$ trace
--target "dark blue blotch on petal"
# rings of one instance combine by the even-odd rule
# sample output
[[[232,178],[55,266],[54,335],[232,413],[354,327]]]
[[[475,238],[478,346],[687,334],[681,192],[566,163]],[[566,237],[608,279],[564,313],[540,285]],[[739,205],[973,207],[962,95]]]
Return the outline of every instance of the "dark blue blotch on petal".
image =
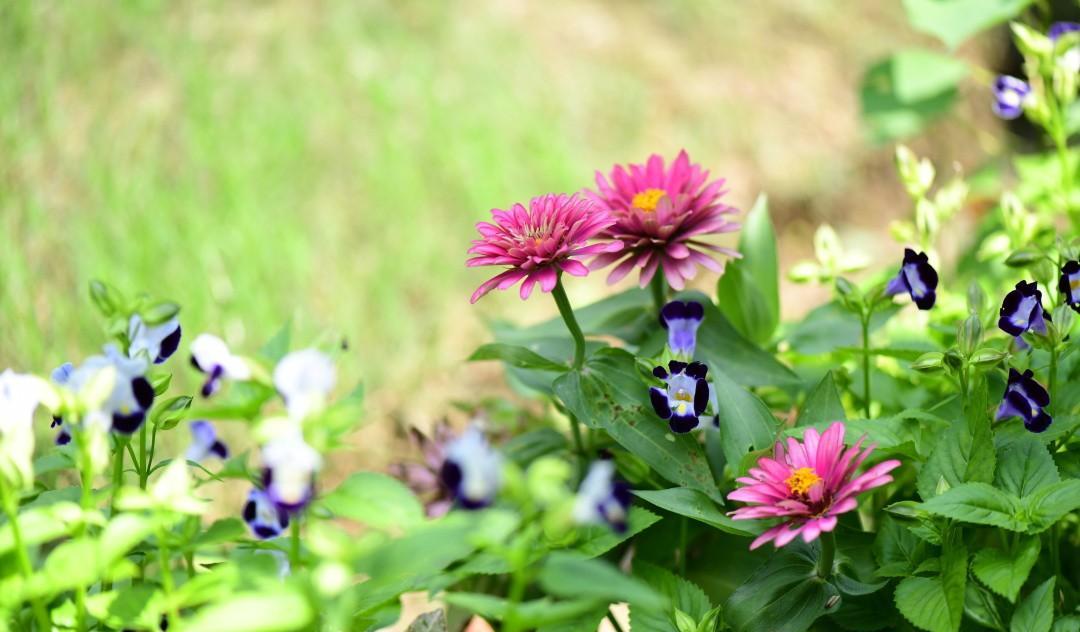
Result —
[[[695,389],[694,400],[694,407],[696,415],[703,415],[708,405],[709,399],[709,387],[707,382],[703,379],[698,379]]]
[[[665,419],[670,418],[672,413],[666,391],[657,387],[650,387],[650,399],[655,412],[660,418]]]
[[[685,374],[696,379],[705,379],[708,370],[707,365],[701,362],[692,362],[685,368]]]
[[[672,415],[669,421],[669,427],[673,433],[681,434],[690,432],[698,426],[699,420],[698,416],[694,415]]]
[[[179,323],[175,330],[162,339],[158,356],[154,360],[154,364],[160,364],[164,362],[175,353],[179,346],[182,333]]]

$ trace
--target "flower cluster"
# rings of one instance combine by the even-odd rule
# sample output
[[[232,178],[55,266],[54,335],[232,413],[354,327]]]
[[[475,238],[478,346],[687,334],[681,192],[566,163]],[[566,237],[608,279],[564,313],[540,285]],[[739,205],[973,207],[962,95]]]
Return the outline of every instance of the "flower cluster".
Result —
[[[993,97],[992,109],[996,115],[1005,120],[1012,120],[1021,116],[1024,112],[1037,106],[1036,90],[1028,81],[1009,75],[999,75],[995,80],[992,87]],[[1060,67],[1066,75],[1070,74],[1074,76],[1080,72],[1080,45],[1069,46],[1063,50],[1060,42],[1065,36],[1080,31],[1080,23],[1070,22],[1056,22],[1050,26],[1045,37],[1046,47],[1054,56],[1052,61]]]

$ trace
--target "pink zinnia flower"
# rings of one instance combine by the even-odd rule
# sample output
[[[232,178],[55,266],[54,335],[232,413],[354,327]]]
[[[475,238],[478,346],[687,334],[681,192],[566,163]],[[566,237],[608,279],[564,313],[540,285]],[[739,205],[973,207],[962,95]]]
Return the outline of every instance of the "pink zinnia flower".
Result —
[[[887,484],[894,479],[887,473],[902,464],[897,460],[888,460],[873,466],[859,476],[853,476],[875,447],[871,445],[860,453],[862,438],[846,451],[843,443],[845,428],[841,422],[835,422],[822,435],[812,428],[806,429],[803,442],[788,437],[786,450],[782,441],[776,444],[773,457],[760,458],[756,467],[749,470],[749,476],[737,479],[743,486],[728,494],[728,499],[753,503],[728,514],[734,519],[783,518],[784,522],[764,532],[750,546],[751,551],[772,540],[777,548],[784,546],[801,534],[804,542],[811,542],[823,532],[830,532],[836,527],[838,515],[857,508],[857,494]]]
[[[740,225],[726,216],[737,212],[735,208],[722,204],[719,200],[724,193],[724,179],[708,182],[709,172],[691,162],[684,149],[668,169],[659,155],[652,154],[645,165],[629,165],[629,171],[619,164],[610,173],[611,184],[599,171],[595,176],[599,193],[587,190],[585,195],[615,215],[616,221],[602,236],[624,242],[625,249],[618,252],[601,254],[589,266],[595,270],[621,260],[608,277],[608,283],[617,283],[634,268],[641,268],[640,285],[645,288],[661,265],[668,283],[676,290],[685,288],[685,281],[694,278],[698,263],[720,274],[724,268],[707,250],[738,258],[738,253],[734,250],[699,241],[699,236],[737,231]]]
[[[543,292],[552,292],[557,282],[560,271],[576,276],[587,276],[588,268],[576,257],[615,252],[623,247],[618,241],[587,245],[588,241],[614,223],[614,216],[587,199],[563,194],[549,194],[531,199],[528,211],[522,204],[515,204],[510,210],[492,209],[494,223],[481,222],[476,225],[482,237],[474,241],[468,252],[477,256],[468,260],[467,266],[506,265],[509,269],[483,283],[471,296],[472,304],[494,288],[505,290],[524,278],[519,292],[522,300],[529,297],[535,284],[539,283]]]

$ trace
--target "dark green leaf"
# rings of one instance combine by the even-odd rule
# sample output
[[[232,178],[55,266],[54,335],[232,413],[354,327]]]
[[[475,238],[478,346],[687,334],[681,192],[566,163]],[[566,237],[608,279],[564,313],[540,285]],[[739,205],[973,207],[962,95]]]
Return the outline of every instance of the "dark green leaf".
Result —
[[[724,608],[725,621],[737,632],[800,632],[807,629],[818,617],[838,607],[839,594],[836,588],[816,575],[816,558],[819,553],[818,543],[809,546],[794,542],[776,553],[730,596]]]
[[[719,428],[721,443],[726,461],[733,468],[737,469],[745,456],[750,452],[771,447],[776,437],[778,422],[766,405],[754,395],[724,375],[713,375],[713,385],[716,391],[719,407]]]
[[[683,612],[696,622],[701,620],[712,608],[710,600],[697,585],[662,568],[636,559],[633,564],[633,574],[668,598],[670,607],[661,612],[656,612],[632,603],[630,616],[632,629],[638,632],[679,632],[674,623],[674,610]]]
[[[926,543],[902,526],[894,518],[886,517],[883,521],[875,539],[874,546],[875,557],[879,565],[876,575],[882,577],[903,577],[911,574],[926,557]]]
[[[1060,480],[1057,469],[1047,448],[1039,440],[1029,436],[1003,444],[997,451],[997,469],[995,477],[995,485],[1019,497],[1024,498],[1043,488]]]
[[[906,619],[919,628],[932,632],[955,632],[957,628],[951,627],[949,607],[940,577],[909,577],[898,583],[894,597],[896,606]]]
[[[744,258],[730,261],[718,282],[718,307],[736,329],[749,339],[761,345],[769,341],[779,322],[778,262],[775,233],[769,217],[767,198],[762,193],[746,217],[740,236],[739,249]]]
[[[538,582],[547,594],[567,598],[588,598],[611,603],[627,602],[652,611],[661,611],[668,606],[668,599],[642,580],[625,574],[611,564],[596,558],[587,558],[565,552],[556,552],[551,554],[539,573]]]
[[[955,422],[939,441],[920,471],[917,480],[918,489],[921,497],[927,500],[933,498],[942,482],[953,488],[966,482],[989,483],[993,481],[995,465],[995,453],[989,418],[985,404],[986,388],[984,384],[970,396],[969,413]]]
[[[835,383],[833,372],[829,371],[813,390],[809,393],[797,417],[796,426],[803,426],[815,424],[826,424],[836,421],[846,421],[847,419],[839,391]]]
[[[663,490],[634,490],[635,495],[658,507],[709,525],[726,532],[746,537],[756,537],[763,529],[757,528],[753,521],[735,521],[724,514],[709,497],[693,489],[681,488],[674,488]]]
[[[489,343],[480,347],[469,357],[469,361],[499,360],[517,368],[547,371],[568,371],[568,366],[549,359],[526,347],[499,343]]]
[[[539,457],[563,450],[567,447],[567,441],[565,436],[551,428],[541,428],[536,430],[530,431],[515,436],[502,445],[502,453],[519,465],[524,467]]]
[[[958,630],[963,616],[968,568],[968,556],[966,547],[962,544],[960,529],[952,528],[947,531],[943,539],[940,577],[949,613],[950,626],[952,630]]]

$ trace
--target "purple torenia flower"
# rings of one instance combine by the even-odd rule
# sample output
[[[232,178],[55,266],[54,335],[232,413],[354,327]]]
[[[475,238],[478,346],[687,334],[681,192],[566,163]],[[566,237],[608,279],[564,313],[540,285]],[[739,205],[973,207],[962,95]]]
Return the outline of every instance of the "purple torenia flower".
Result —
[[[1068,261],[1061,269],[1058,288],[1066,303],[1075,311],[1080,312],[1080,261]]]
[[[1030,282],[1020,281],[1016,285],[1014,290],[1009,292],[1004,299],[1000,309],[998,325],[1004,332],[1018,339],[1018,344],[1024,344],[1020,337],[1026,332],[1030,331],[1040,334],[1046,334],[1046,322],[1050,317],[1049,313],[1044,310],[1041,304],[1042,295],[1037,286],[1037,282]]]
[[[663,306],[660,313],[660,323],[668,332],[668,347],[676,358],[686,361],[693,359],[696,345],[696,333],[704,318],[704,310],[700,303],[692,301],[685,302],[679,301],[672,301]]]
[[[1072,22],[1057,22],[1052,24],[1047,34],[1049,39],[1055,43],[1063,36],[1070,33],[1080,32],[1080,23]],[[1070,47],[1061,54],[1061,60],[1066,68],[1070,70],[1074,73],[1080,72],[1080,45],[1075,45]]]
[[[440,470],[440,478],[443,484],[460,506],[466,509],[477,509],[485,507],[492,503],[501,485],[501,457],[490,445],[480,429],[471,425],[461,436],[449,443],[446,449],[446,457]]]
[[[654,367],[653,375],[665,382],[664,388],[650,387],[650,398],[655,411],[660,418],[668,420],[671,431],[675,433],[686,433],[698,427],[700,416],[704,414],[709,402],[710,389],[706,380],[707,366],[700,362],[687,363],[673,360],[669,364],[667,369],[661,366]]]
[[[243,516],[244,520],[254,535],[260,539],[270,539],[278,536],[289,527],[289,517],[287,512],[276,505],[267,493],[263,489],[253,488],[249,493],[243,509]]]
[[[630,487],[624,482],[615,480],[615,464],[609,460],[603,460],[592,464],[578,491],[573,512],[575,522],[582,525],[597,524],[606,524],[619,534],[627,530],[627,519],[631,498]]]
[[[267,494],[276,505],[287,512],[296,513],[303,509],[314,496],[314,482],[316,474],[322,466],[322,459],[319,453],[305,442],[299,431],[286,433],[272,440],[263,446],[261,453],[263,465],[263,484]]]
[[[201,334],[191,343],[191,363],[198,370],[207,375],[206,380],[201,389],[201,393],[204,398],[208,398],[220,389],[221,383],[224,379],[239,380],[247,380],[251,378],[251,369],[243,359],[232,354],[227,345],[221,338],[208,334]]]
[[[905,249],[903,261],[898,275],[891,280],[886,288],[886,295],[893,296],[903,293],[909,294],[920,310],[929,310],[934,306],[936,299],[936,290],[939,280],[936,270],[929,264],[927,255],[923,252],[916,253],[913,249]]]
[[[996,414],[996,419],[1000,420],[1012,417],[1020,417],[1028,430],[1037,433],[1045,431],[1052,422],[1052,417],[1044,410],[1050,403],[1049,394],[1043,386],[1033,379],[1033,371],[1027,370],[1022,374],[1014,369],[1010,369],[1008,383],[1001,403]]]
[[[1031,88],[1028,83],[1018,78],[1007,75],[999,75],[993,85],[994,100],[993,111],[1000,118],[1010,120],[1018,118],[1023,112],[1024,104],[1031,92]]]
[[[188,460],[199,462],[212,455],[225,460],[228,456],[228,447],[218,439],[215,428],[209,421],[198,420],[190,422],[189,427],[192,437],[192,441],[185,455]]]
[[[450,493],[440,482],[439,472],[445,460],[446,445],[453,439],[450,427],[444,422],[440,422],[435,425],[430,437],[415,428],[408,428],[408,438],[414,452],[421,456],[420,461],[404,461],[390,464],[390,473],[403,482],[419,497],[424,501],[427,516],[433,518],[441,516],[448,512],[453,503]]]

